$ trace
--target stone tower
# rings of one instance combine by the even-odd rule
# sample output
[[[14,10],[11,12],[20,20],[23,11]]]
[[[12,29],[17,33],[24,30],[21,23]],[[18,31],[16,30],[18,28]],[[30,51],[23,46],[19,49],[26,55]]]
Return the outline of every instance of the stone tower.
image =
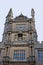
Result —
[[[3,36],[3,40],[2,40],[5,48],[4,51],[3,64],[4,65],[30,65],[30,64],[34,65],[35,63],[35,52],[34,47],[36,41],[37,43],[37,34],[35,26],[35,20],[34,16],[35,14],[34,9],[31,10],[31,14],[32,18],[29,18],[25,16],[22,14],[21,14],[18,16],[14,18],[13,17],[13,13],[11,8],[10,10],[7,16],[6,15],[6,20],[4,30]]]

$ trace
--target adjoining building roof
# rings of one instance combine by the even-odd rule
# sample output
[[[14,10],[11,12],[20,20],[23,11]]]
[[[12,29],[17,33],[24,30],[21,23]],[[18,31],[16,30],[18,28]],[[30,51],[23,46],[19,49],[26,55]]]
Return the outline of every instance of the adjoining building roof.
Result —
[[[43,42],[40,43],[38,40],[36,44],[35,43],[35,48],[38,49],[43,49]]]

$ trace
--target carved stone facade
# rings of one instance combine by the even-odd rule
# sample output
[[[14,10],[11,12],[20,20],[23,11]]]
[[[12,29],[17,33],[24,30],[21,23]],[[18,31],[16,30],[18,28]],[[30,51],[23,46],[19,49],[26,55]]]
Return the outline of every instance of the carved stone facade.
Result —
[[[37,39],[37,32],[35,26],[35,12],[33,8],[31,11],[31,16],[33,17],[29,18],[27,17],[22,14],[22,13],[18,16],[14,18],[13,17],[13,13],[11,8],[10,10],[7,16],[6,15],[6,20],[4,30],[2,42],[0,42],[0,65],[2,64],[5,65],[42,65],[43,61],[42,62],[43,58],[41,59],[39,59],[40,55],[40,51],[43,55],[43,41],[42,44],[39,43]],[[39,57],[38,55],[39,53]]]

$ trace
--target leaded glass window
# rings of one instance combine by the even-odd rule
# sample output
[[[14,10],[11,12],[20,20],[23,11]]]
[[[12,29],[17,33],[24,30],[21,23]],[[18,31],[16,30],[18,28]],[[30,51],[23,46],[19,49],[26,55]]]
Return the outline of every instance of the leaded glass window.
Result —
[[[25,60],[25,50],[14,50],[14,59],[17,60]]]
[[[38,60],[43,60],[43,50],[38,50]]]

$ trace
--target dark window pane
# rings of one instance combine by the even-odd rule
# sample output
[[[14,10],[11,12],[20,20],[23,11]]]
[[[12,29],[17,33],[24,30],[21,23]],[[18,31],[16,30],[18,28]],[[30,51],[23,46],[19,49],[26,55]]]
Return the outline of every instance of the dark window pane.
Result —
[[[25,51],[23,50],[19,50],[17,51],[18,50],[14,51],[14,59],[19,60],[25,60]]]

